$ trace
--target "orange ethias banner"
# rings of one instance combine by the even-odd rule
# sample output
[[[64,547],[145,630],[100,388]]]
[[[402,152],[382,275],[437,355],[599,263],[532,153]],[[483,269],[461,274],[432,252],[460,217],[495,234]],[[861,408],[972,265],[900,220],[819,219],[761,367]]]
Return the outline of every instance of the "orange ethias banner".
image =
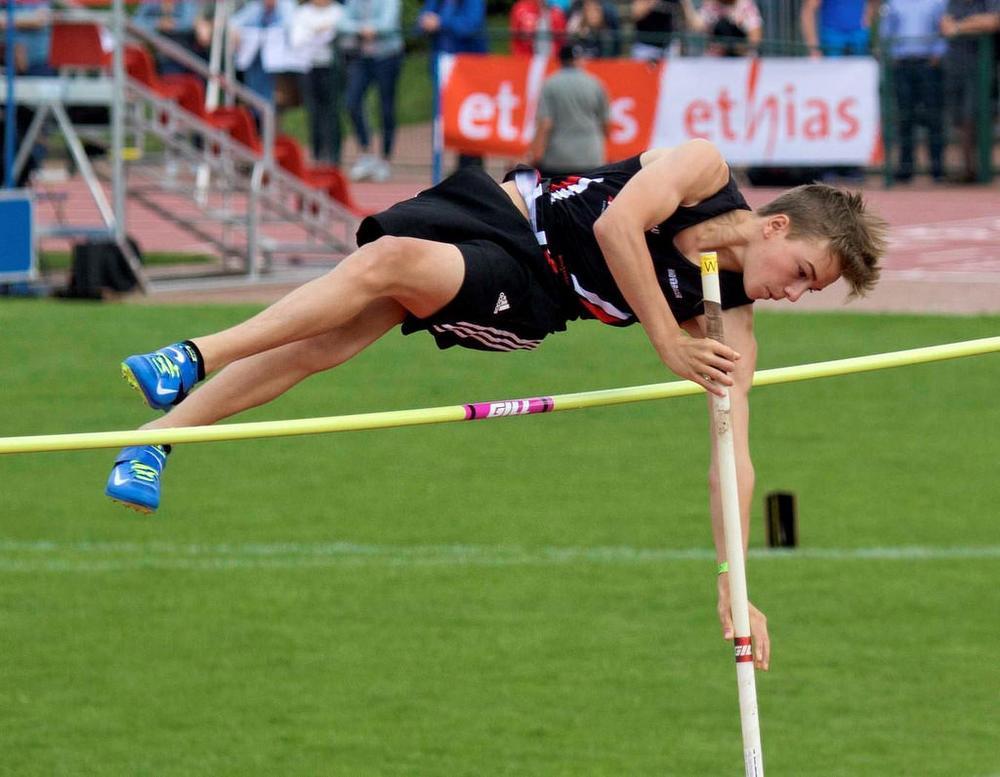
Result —
[[[444,147],[469,154],[500,155],[515,158],[523,156],[534,135],[537,102],[544,79],[559,67],[555,59],[472,54],[442,55],[439,64]],[[611,120],[611,128],[606,148],[608,160],[616,160],[640,153],[649,147],[657,101],[660,72],[658,66],[627,60],[590,60],[580,66],[603,83],[609,97]]]

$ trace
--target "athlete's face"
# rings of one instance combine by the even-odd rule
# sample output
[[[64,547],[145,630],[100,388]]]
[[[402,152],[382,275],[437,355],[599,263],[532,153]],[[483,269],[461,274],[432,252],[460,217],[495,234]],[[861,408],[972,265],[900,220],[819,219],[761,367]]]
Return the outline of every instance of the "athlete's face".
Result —
[[[829,253],[827,240],[805,239],[792,239],[788,238],[789,222],[787,216],[779,215],[766,217],[759,233],[747,248],[743,270],[745,291],[751,299],[785,299],[795,303],[805,292],[821,290],[839,278],[839,262]]]

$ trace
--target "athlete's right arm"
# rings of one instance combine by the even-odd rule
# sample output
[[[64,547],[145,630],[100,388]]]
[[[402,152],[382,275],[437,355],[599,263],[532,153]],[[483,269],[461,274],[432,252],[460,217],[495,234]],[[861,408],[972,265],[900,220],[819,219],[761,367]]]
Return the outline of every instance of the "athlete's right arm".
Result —
[[[732,386],[730,375],[739,356],[732,349],[713,340],[692,338],[682,331],[671,311],[659,285],[645,237],[646,231],[666,220],[681,205],[693,205],[717,192],[728,182],[728,168],[717,149],[708,141],[694,140],[675,148],[650,151],[642,156],[643,167],[623,188],[594,225],[595,237],[619,289],[642,325],[651,343],[664,364],[680,377],[697,383],[710,392],[722,395],[721,386]]]

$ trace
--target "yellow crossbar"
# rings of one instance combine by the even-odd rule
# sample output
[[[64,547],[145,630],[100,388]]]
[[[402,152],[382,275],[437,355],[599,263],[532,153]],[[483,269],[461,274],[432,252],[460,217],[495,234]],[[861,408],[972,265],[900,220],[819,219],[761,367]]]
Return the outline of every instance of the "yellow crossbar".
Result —
[[[531,398],[440,407],[278,421],[239,423],[154,430],[138,430],[11,437],[0,438],[0,454],[96,449],[148,444],[172,444],[305,435],[411,426],[579,409],[692,395],[704,392],[698,385],[688,381],[663,383]],[[986,354],[1000,351],[1000,336],[887,353],[758,371],[753,382],[756,387],[857,373]]]

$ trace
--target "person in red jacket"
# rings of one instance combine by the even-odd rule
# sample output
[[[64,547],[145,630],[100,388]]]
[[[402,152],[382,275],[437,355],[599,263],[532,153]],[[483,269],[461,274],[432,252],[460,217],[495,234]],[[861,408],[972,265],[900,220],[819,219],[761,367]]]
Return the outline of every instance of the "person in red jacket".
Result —
[[[517,0],[510,12],[510,30],[512,38],[511,49],[513,54],[530,56],[536,54],[556,56],[564,40],[566,28],[566,16],[560,8],[546,0]]]

